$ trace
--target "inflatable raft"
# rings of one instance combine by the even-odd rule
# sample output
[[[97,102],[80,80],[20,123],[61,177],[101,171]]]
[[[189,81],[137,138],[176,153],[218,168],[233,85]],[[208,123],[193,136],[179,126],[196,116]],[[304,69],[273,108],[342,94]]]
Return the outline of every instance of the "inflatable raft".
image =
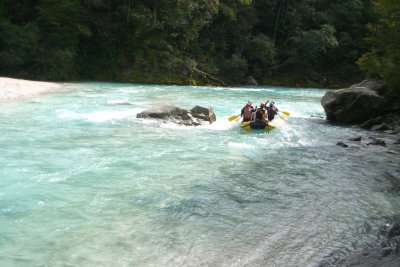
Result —
[[[242,124],[239,126],[245,130],[263,130],[270,131],[276,128],[277,126],[272,122],[258,121],[248,121],[240,123]]]

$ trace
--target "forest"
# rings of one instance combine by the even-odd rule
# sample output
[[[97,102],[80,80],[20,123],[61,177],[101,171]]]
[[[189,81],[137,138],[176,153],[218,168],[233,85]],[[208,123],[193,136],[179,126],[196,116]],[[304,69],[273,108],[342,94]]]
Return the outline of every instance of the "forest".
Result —
[[[279,0],[64,0],[0,0],[0,75],[9,77],[53,81],[107,81],[147,83],[199,85],[228,85],[247,84],[257,82],[262,85],[280,85],[336,88],[360,81],[366,77],[382,79],[391,86],[399,86],[400,56],[400,2],[396,0],[301,0],[295,1]]]

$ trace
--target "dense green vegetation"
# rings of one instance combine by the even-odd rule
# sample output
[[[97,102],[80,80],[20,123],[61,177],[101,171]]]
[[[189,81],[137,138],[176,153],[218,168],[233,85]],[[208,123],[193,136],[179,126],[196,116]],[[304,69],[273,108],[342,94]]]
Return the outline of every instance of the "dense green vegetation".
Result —
[[[274,0],[78,0],[2,0],[0,8],[0,75],[15,77],[46,80],[99,80],[153,83],[198,84],[245,83],[250,75],[260,83],[311,86],[337,86],[360,81],[364,76],[356,64],[361,55],[369,51],[369,44],[364,41],[368,30],[366,24],[381,25],[369,0],[302,0],[296,1]],[[379,44],[379,34],[370,42],[378,48],[360,60],[364,70],[369,68],[367,62],[378,61],[377,56],[386,56],[385,44]],[[380,73],[376,66],[375,71],[367,70],[372,75],[390,76]],[[391,2],[398,8],[395,0],[378,2]],[[394,47],[400,42],[392,39]],[[400,58],[398,53],[393,60]],[[382,71],[387,69],[382,65]]]
[[[374,4],[380,15],[380,19],[376,23],[372,23],[367,26],[370,30],[370,35],[367,41],[372,47],[369,52],[363,55],[358,62],[360,66],[369,76],[376,77],[383,79],[386,83],[395,88],[400,92],[400,1],[396,0],[373,0]]]

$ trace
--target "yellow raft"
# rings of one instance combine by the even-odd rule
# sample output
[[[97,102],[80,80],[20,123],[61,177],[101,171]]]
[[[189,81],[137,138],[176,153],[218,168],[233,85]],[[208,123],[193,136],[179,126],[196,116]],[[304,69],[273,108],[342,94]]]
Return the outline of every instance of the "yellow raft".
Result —
[[[240,126],[242,128],[245,130],[263,130],[270,131],[278,127],[272,122],[256,121],[247,121],[241,123]]]

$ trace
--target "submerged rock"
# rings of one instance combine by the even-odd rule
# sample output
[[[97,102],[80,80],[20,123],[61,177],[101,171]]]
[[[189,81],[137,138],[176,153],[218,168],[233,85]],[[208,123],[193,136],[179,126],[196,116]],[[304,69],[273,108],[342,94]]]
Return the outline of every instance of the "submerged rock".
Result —
[[[348,145],[342,142],[335,143],[337,144],[335,145],[340,146],[345,148],[349,146]]]
[[[368,138],[372,141],[367,144],[368,145],[377,145],[386,147],[386,143],[383,140],[372,137],[370,137]]]
[[[207,123],[212,123],[216,121],[216,115],[211,107],[206,108],[200,106],[196,106],[189,110],[169,105],[160,105],[144,111],[137,114],[137,118],[144,118],[157,119],[161,120],[175,123],[179,125],[194,126],[201,125]]]
[[[347,139],[350,141],[354,141],[357,142],[362,140],[362,136],[359,136],[351,138]]]
[[[400,221],[397,221],[393,222],[390,226],[388,231],[388,235],[387,235],[389,239],[391,239],[395,237],[400,236]]]

